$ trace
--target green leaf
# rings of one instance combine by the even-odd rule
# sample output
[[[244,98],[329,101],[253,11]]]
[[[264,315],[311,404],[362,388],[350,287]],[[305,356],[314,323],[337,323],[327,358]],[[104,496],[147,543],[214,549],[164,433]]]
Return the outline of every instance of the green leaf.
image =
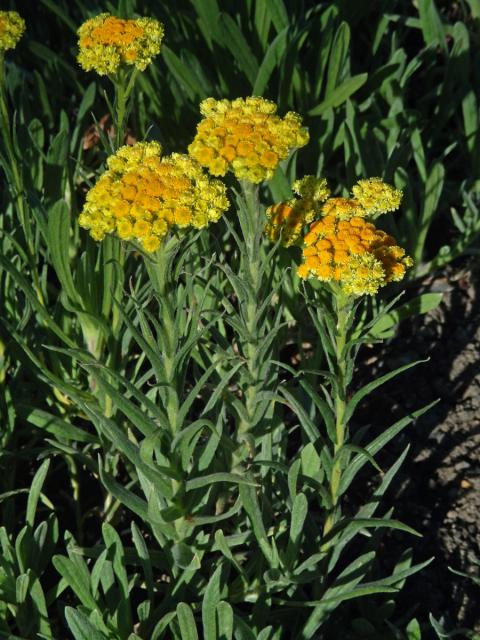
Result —
[[[6,257],[0,255],[0,267],[10,274],[12,278],[23,292],[29,303],[47,327],[66,344],[70,347],[76,347],[75,343],[70,338],[58,325],[53,319],[50,314],[39,300],[37,295],[31,284]]]
[[[78,293],[71,273],[69,252],[70,248],[70,213],[67,204],[64,200],[59,200],[51,208],[48,215],[47,240],[52,264],[63,290],[72,302],[80,307],[81,299]]]
[[[421,629],[417,619],[413,618],[409,623],[406,628],[407,640],[422,640]]]
[[[222,34],[218,24],[219,20],[220,10],[217,0],[191,0],[191,3],[195,8],[199,17],[199,26],[210,48],[212,39],[220,43],[222,42]]]
[[[292,567],[297,557],[305,522],[308,512],[308,501],[304,493],[298,493],[295,497],[293,504],[290,527],[289,540],[286,555],[286,563],[288,567]]]
[[[245,576],[245,571],[241,564],[237,560],[233,554],[229,546],[222,529],[218,529],[215,533],[215,550],[220,550],[227,560],[237,569],[239,573]]]
[[[37,409],[29,405],[23,404],[19,404],[17,407],[18,414],[25,418],[28,423],[60,438],[68,440],[72,440],[78,442],[87,442],[94,443],[98,441],[97,437],[89,433],[84,429],[76,427],[56,416],[40,409]]]
[[[75,640],[108,640],[108,637],[106,636],[97,629],[94,626],[84,614],[77,610],[67,606],[65,609],[65,617],[69,627],[74,636]]]
[[[185,483],[185,489],[187,492],[192,490],[211,485],[212,483],[223,482],[232,483],[241,485],[258,486],[255,482],[247,477],[242,476],[238,474],[223,472],[219,472],[196,478],[189,480]]]
[[[311,116],[317,116],[321,115],[328,109],[337,107],[341,105],[365,84],[368,78],[368,73],[362,73],[347,79],[340,85],[331,91],[325,98],[321,104],[315,107],[307,113]]]
[[[379,451],[399,433],[405,428],[435,405],[439,401],[435,401],[406,416],[395,423],[367,445],[364,449],[374,456]],[[367,461],[366,455],[360,454],[352,460],[343,474],[341,483],[340,496],[347,490],[356,475]]]
[[[321,460],[313,444],[314,443],[309,442],[302,450],[300,455],[301,465],[301,469],[303,474],[311,478],[316,479],[317,475],[321,468]]]
[[[180,85],[185,91],[192,102],[206,97],[205,91],[204,87],[196,76],[192,68],[187,65],[166,45],[162,45],[162,55],[169,70]]]
[[[150,602],[153,602],[155,588],[153,576],[152,564],[146,543],[138,526],[133,520],[131,526],[132,538],[137,554],[142,566]]]
[[[159,621],[154,628],[152,633],[151,640],[160,640],[160,638],[164,638],[163,633],[165,630],[176,617],[177,616],[176,611],[171,611],[164,615]]]
[[[84,562],[72,562],[72,560],[64,556],[57,555],[52,558],[53,565],[58,572],[65,580],[84,606],[93,611],[97,609],[97,604],[91,593],[90,586],[90,575]]]
[[[273,552],[269,543],[264,523],[257,496],[256,491],[252,486],[240,485],[240,497],[245,510],[251,522],[254,534],[264,555],[270,564],[270,565],[274,565],[274,559]]]
[[[23,573],[17,576],[15,583],[16,589],[16,603],[21,604],[25,603],[29,590],[30,584],[30,572],[28,573]]]
[[[416,264],[420,265],[423,257],[424,247],[429,229],[439,204],[444,185],[445,177],[445,170],[444,166],[440,161],[436,161],[430,169],[425,186],[423,205],[423,209],[420,214],[413,256]]]
[[[42,464],[34,476],[29,494],[26,512],[26,523],[33,528],[37,506],[40,495],[50,464],[50,460],[46,459]]]
[[[421,538],[421,534],[412,528],[397,520],[385,518],[377,518],[369,517],[367,518],[345,518],[332,528],[328,535],[324,537],[323,542],[331,539],[337,536],[338,533],[344,532],[347,537],[350,540],[356,533],[369,528],[389,528],[406,532]]]
[[[350,28],[347,22],[342,22],[338,28],[335,34],[327,67],[327,77],[325,93],[326,99],[331,94],[340,83],[343,75],[349,66],[348,57],[349,59],[350,37]]]
[[[205,590],[202,605],[202,617],[204,640],[218,640],[216,612],[216,608],[221,599],[221,587],[220,582],[222,570],[222,565],[219,565],[211,577]]]
[[[368,594],[362,593],[361,588],[357,586],[369,569],[375,558],[375,552],[371,551],[359,557],[347,566],[338,576],[331,587],[326,590],[320,602],[316,602],[314,610],[309,617],[301,633],[298,637],[298,640],[310,640],[315,637],[317,631],[330,614],[342,601]],[[357,587],[359,591],[354,591]]]
[[[368,333],[368,338],[380,338],[391,337],[393,333],[392,329],[398,324],[407,318],[427,313],[434,309],[439,305],[443,298],[443,293],[425,293],[398,307],[380,318],[372,327]]]
[[[269,14],[277,32],[281,31],[289,25],[289,14],[283,0],[266,0],[266,5]]]
[[[231,606],[228,602],[222,601],[217,604],[216,610],[218,621],[218,626],[219,640],[232,640],[233,635],[234,617],[233,610]]]
[[[247,41],[239,27],[232,17],[226,13],[222,13],[220,17],[220,25],[224,32],[223,41],[225,45],[230,51],[234,60],[238,65],[239,69],[243,72],[253,87],[259,71],[257,59],[252,52]]]
[[[285,27],[275,38],[268,48],[263,59],[258,71],[252,91],[252,95],[259,96],[263,95],[268,85],[272,73],[278,67],[286,52],[287,39],[290,31]]]
[[[113,495],[117,500],[139,516],[144,522],[150,522],[147,502],[115,481],[113,477],[103,469],[103,466],[99,459],[99,468],[100,478],[107,491]]]
[[[374,380],[366,385],[356,392],[347,404],[345,415],[345,422],[348,423],[352,416],[359,402],[377,388],[409,369],[419,364],[427,362],[428,358],[423,360],[419,360],[402,366]]]
[[[435,4],[435,0],[418,0],[418,9],[420,17],[421,27],[424,40],[427,46],[439,46],[447,53],[447,46],[444,27],[439,13]]]
[[[317,426],[309,416],[301,404],[290,391],[285,388],[280,388],[280,391],[287,401],[285,404],[290,407],[295,413],[299,420],[301,425],[310,441],[314,444],[319,441],[325,444]]]
[[[386,585],[370,586],[364,586],[362,585],[350,591],[344,591],[338,595],[323,598],[320,600],[311,600],[305,601],[273,599],[274,603],[282,604],[286,606],[305,607],[320,607],[324,608],[330,605],[338,606],[341,602],[365,596],[381,593],[398,593],[399,590]],[[309,638],[312,636],[301,636]]]
[[[198,634],[194,616],[192,610],[189,605],[181,601],[177,606],[176,611],[182,640],[198,640]]]

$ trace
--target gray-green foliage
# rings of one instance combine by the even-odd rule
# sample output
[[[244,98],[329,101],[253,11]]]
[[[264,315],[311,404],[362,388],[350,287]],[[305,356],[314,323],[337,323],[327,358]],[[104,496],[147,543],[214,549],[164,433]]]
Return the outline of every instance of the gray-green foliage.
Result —
[[[74,638],[228,640],[335,637],[339,626],[352,637],[421,638],[418,622],[397,623],[394,598],[408,576],[423,567],[426,559],[399,558],[392,572],[385,572],[375,559],[388,528],[415,534],[382,503],[408,450],[381,472],[376,455],[424,413],[422,408],[371,436],[354,420],[357,404],[400,371],[386,374],[349,397],[350,441],[335,453],[335,311],[324,291],[302,290],[293,271],[299,257],[262,240],[263,203],[290,197],[290,182],[307,171],[348,187],[359,177],[381,175],[405,190],[403,211],[384,222],[415,258],[417,274],[427,273],[466,253],[475,253],[480,224],[478,197],[477,24],[468,16],[451,24],[431,0],[419,0],[418,11],[402,2],[309,3],[268,0],[231,3],[203,0],[103,3],[102,8],[131,16],[135,11],[163,19],[167,33],[161,56],[139,79],[129,123],[136,136],[159,139],[169,151],[184,151],[199,119],[198,102],[208,96],[262,95],[303,115],[312,142],[282,165],[271,182],[257,193],[246,185],[231,190],[232,210],[215,228],[173,240],[161,257],[145,257],[111,237],[99,245],[84,235],[76,221],[86,191],[101,170],[108,144],[82,149],[84,130],[107,111],[103,93],[109,86],[80,70],[74,62],[76,26],[98,10],[94,3],[42,0],[32,11],[25,40],[7,62],[7,93],[14,112],[13,143],[23,169],[24,201],[33,231],[31,238],[17,221],[15,190],[2,190],[0,273],[0,357],[1,465],[10,472],[1,476],[0,638],[59,638],[70,632]],[[348,330],[348,382],[361,344],[392,336],[399,321],[438,305],[439,295],[428,293],[395,307],[379,300],[357,308]],[[331,503],[331,475],[334,464],[341,467],[340,499],[369,472],[373,490],[347,514]],[[303,358],[293,366],[281,348],[287,340]],[[8,184],[12,185],[11,167],[2,146],[0,162]],[[303,343],[315,334],[312,361],[304,360]],[[335,515],[335,525],[325,536],[324,522],[328,513]],[[38,468],[29,491],[25,468]]]

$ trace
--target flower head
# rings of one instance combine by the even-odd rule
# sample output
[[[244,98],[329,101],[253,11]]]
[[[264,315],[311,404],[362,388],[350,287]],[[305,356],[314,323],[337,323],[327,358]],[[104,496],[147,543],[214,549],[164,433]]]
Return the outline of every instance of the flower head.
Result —
[[[301,235],[304,225],[310,223],[320,214],[321,204],[330,194],[326,180],[309,175],[293,183],[293,190],[299,197],[269,207],[266,211],[268,220],[265,230],[267,235],[272,242],[276,242],[281,237],[283,245],[288,247],[295,243]]]
[[[337,197],[332,197],[325,202],[322,208],[322,214],[328,216],[332,216],[342,220],[347,220],[352,217],[356,216],[361,217],[365,217],[366,212],[361,206],[359,202],[353,198]]]
[[[79,224],[90,231],[90,235],[97,240],[101,240],[109,233],[115,233],[121,240],[138,240],[146,251],[151,252],[159,248],[162,239],[173,226],[182,229],[190,227],[201,228],[218,220],[229,204],[226,195],[226,188],[220,181],[210,178],[195,161],[186,155],[174,154],[161,158],[161,146],[156,141],[121,147],[107,162],[108,168],[87,195],[85,205],[79,219]]]
[[[353,195],[358,203],[364,210],[366,216],[370,216],[380,214],[397,210],[399,208],[403,195],[401,190],[396,189],[379,178],[375,177],[366,179],[359,180],[352,190]]]
[[[309,140],[307,131],[302,125],[300,115],[289,111],[282,119],[276,112],[277,108],[274,103],[259,97],[248,97],[232,100],[216,100],[210,97],[201,103],[200,110],[204,117],[197,127],[197,133],[189,148],[189,154],[216,176],[224,176],[229,169],[238,178],[254,183],[258,183],[271,178],[280,161],[286,158],[292,149],[304,146]]]
[[[325,201],[330,195],[330,190],[326,180],[312,175],[307,175],[300,179],[295,181],[292,186],[292,190],[301,198],[313,201],[313,202],[318,203]]]
[[[298,275],[303,278],[314,277],[322,281],[338,283],[347,295],[376,294],[381,287],[393,281],[398,281],[403,278],[407,268],[413,265],[411,258],[405,255],[405,251],[395,243],[394,238],[361,217],[355,216],[347,220],[341,220],[337,217],[329,215],[322,218],[313,223],[304,239],[305,245],[303,251],[304,262],[298,269]]]
[[[18,42],[21,38],[25,30],[25,20],[15,11],[0,11],[0,52],[15,48]]]
[[[383,213],[394,211],[399,208],[402,197],[401,191],[384,182],[379,178],[360,179],[352,189],[352,197],[331,197],[326,199],[322,207],[321,215],[332,216],[341,220],[347,220],[353,217],[371,218]]]
[[[265,231],[271,242],[277,242],[280,237],[282,245],[287,247],[293,245],[300,237],[305,224],[313,220],[313,210],[307,206],[303,200],[299,200],[291,199],[291,200],[274,205],[265,210],[268,220]]]
[[[96,70],[100,75],[113,74],[122,66],[129,65],[143,71],[159,52],[164,32],[163,24],[152,18],[122,19],[103,13],[84,22],[78,30],[79,40],[79,48],[78,61],[85,71]]]

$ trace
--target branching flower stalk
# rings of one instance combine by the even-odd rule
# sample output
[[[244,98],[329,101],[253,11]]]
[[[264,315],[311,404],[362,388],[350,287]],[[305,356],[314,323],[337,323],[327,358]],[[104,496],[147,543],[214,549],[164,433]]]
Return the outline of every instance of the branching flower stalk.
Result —
[[[79,48],[78,61],[85,71],[95,70],[99,75],[107,75],[113,84],[115,93],[113,106],[106,95],[115,130],[114,151],[118,150],[124,140],[130,101],[139,71],[145,70],[155,56],[159,53],[164,33],[163,25],[153,18],[123,19],[102,12],[97,16],[84,22],[78,30],[79,40]]]
[[[240,183],[241,195],[238,199],[238,212],[241,238],[231,229],[239,251],[238,273],[226,272],[237,299],[238,311],[232,323],[241,355],[245,360],[246,372],[241,372],[239,385],[243,395],[240,404],[236,401],[237,437],[241,443],[232,463],[234,468],[248,453],[249,440],[245,436],[254,429],[267,413],[268,403],[258,403],[259,389],[267,391],[272,345],[269,340],[279,330],[271,322],[267,308],[272,292],[268,287],[272,271],[267,263],[269,259],[263,247],[263,232],[265,225],[265,215],[259,203],[259,183],[272,178],[281,160],[286,159],[293,149],[304,146],[308,141],[308,134],[298,114],[290,112],[281,118],[277,113],[277,106],[272,102],[256,96],[226,100],[205,99],[199,106],[203,119],[198,123],[196,136],[189,147],[189,154],[209,170],[212,175],[222,176],[231,171]]]
[[[152,257],[145,258],[153,289],[158,294],[162,324],[162,348],[164,372],[168,391],[167,408],[172,433],[176,432],[179,403],[175,380],[175,361],[178,349],[178,328],[175,322],[175,302],[171,296],[170,272],[172,259],[178,246],[178,235],[192,227],[201,228],[219,219],[228,206],[224,185],[217,180],[209,178],[198,164],[188,156],[178,154],[162,157],[161,145],[155,141],[122,147],[107,160],[107,169],[87,195],[85,205],[79,219],[80,225],[87,229],[95,240],[131,241]]]
[[[324,538],[329,535],[340,516],[339,500],[343,466],[345,462],[344,450],[348,439],[348,402],[347,393],[353,370],[355,350],[348,335],[354,320],[355,301],[362,296],[375,294],[389,282],[401,280],[412,261],[396,243],[394,238],[376,227],[371,221],[380,215],[398,209],[403,194],[378,178],[359,180],[352,190],[352,198],[331,197],[326,181],[312,176],[306,176],[293,185],[297,198],[272,206],[267,212],[269,223],[267,231],[272,241],[281,234],[287,246],[298,239],[305,223],[311,223],[303,241],[303,262],[298,269],[298,274],[302,279],[313,278],[325,283],[326,295],[331,298],[332,315],[325,311],[325,299],[315,320],[330,371],[331,383],[330,399],[333,425],[329,436],[332,441],[332,464],[329,480],[330,507],[327,511],[323,529]],[[328,537],[322,551],[329,548],[332,539]]]

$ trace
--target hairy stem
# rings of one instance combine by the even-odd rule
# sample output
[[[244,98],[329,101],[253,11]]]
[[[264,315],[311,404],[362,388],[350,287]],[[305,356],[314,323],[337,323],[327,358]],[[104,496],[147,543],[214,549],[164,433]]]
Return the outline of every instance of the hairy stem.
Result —
[[[342,471],[342,462],[340,454],[344,445],[347,428],[346,420],[347,388],[348,383],[346,378],[347,358],[346,348],[348,321],[351,310],[351,300],[340,291],[335,294],[336,317],[337,315],[335,343],[336,381],[334,392],[335,424],[334,462],[330,482],[330,494],[332,506],[325,521],[323,533],[328,535],[337,520],[337,510]]]
[[[249,287],[249,295],[246,306],[246,326],[248,337],[244,351],[248,371],[249,383],[245,391],[245,405],[247,420],[241,419],[238,432],[244,433],[254,426],[254,416],[257,396],[258,378],[258,353],[259,331],[257,324],[258,307],[261,303],[261,285],[260,270],[261,266],[260,245],[260,226],[264,226],[259,206],[258,193],[258,186],[242,180],[241,185],[246,208],[246,215],[245,223],[242,227],[245,245],[245,253],[242,257],[242,267],[243,277],[247,280]]]
[[[178,342],[177,328],[175,322],[174,304],[170,276],[170,265],[173,253],[177,240],[172,238],[164,242],[151,261],[147,262],[147,268],[152,285],[158,296],[163,332],[163,360],[165,372],[166,392],[167,399],[166,409],[172,435],[176,433],[179,427],[178,420],[178,415],[180,403],[177,385],[175,360],[177,352]]]

